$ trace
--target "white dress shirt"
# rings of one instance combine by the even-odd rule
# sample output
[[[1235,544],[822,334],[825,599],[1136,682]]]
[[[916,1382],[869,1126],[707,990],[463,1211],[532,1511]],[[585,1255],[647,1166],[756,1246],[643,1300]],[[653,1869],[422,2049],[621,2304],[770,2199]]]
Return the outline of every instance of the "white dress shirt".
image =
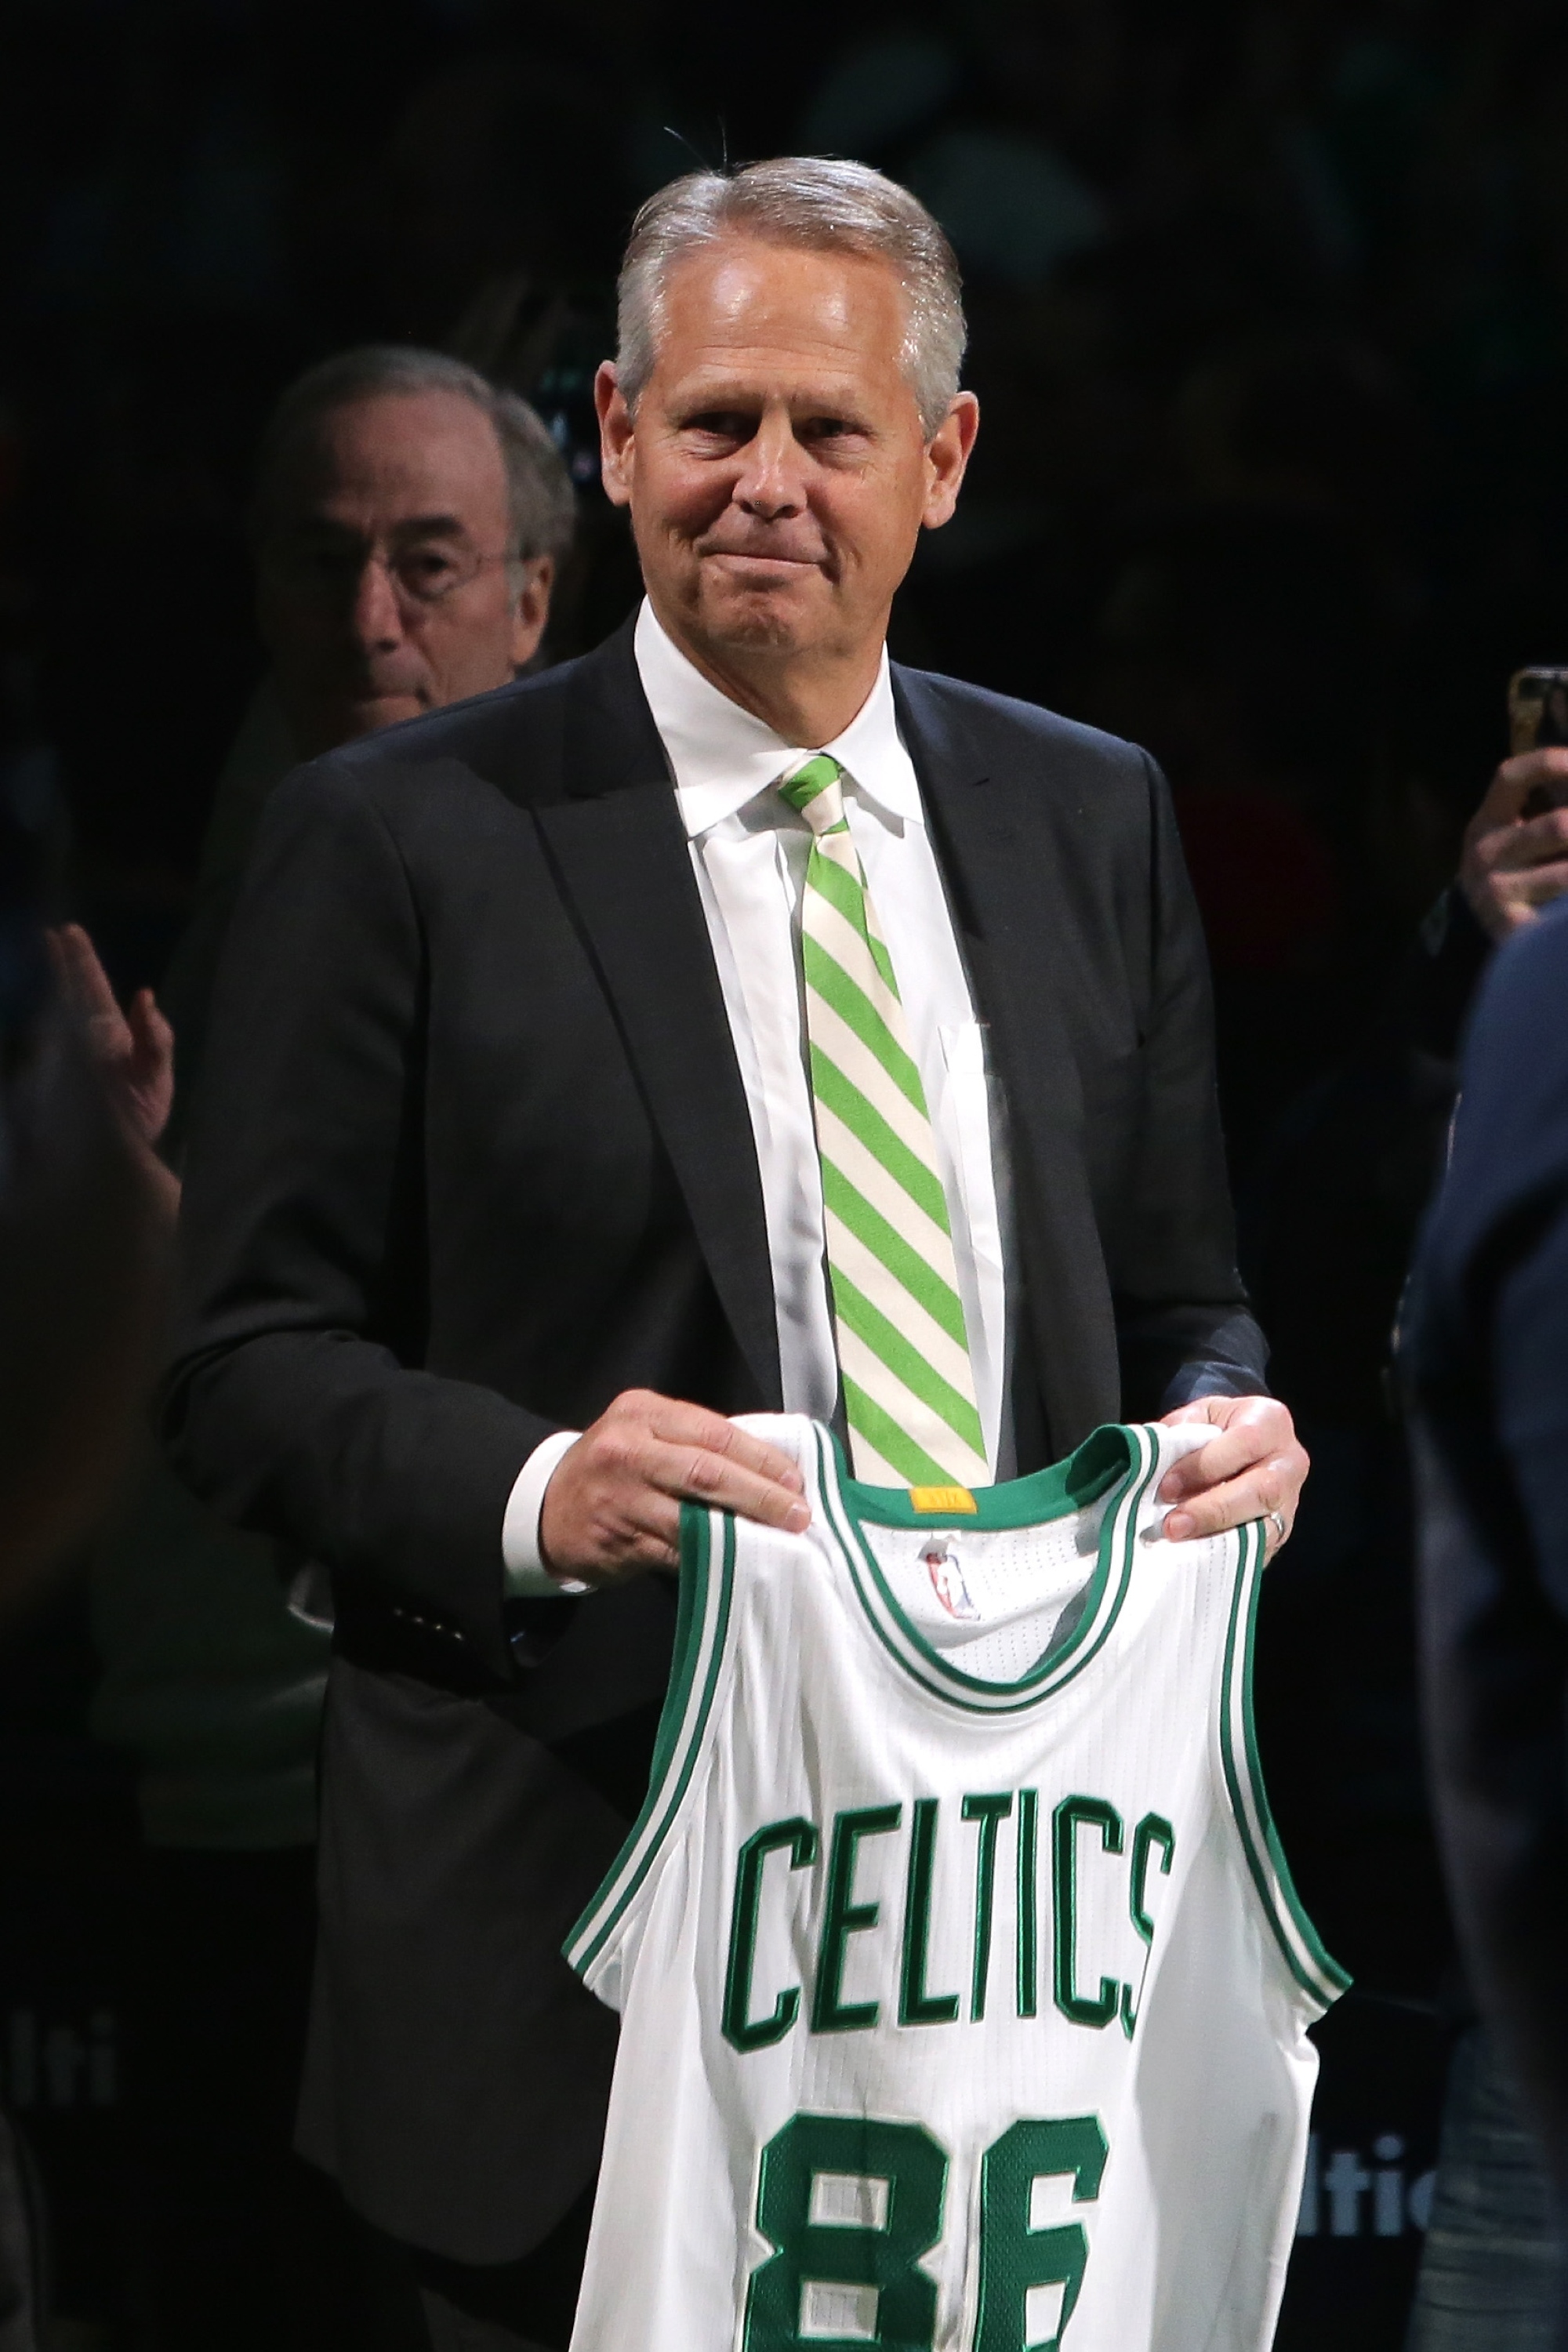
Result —
[[[1007,1155],[997,1089],[988,1081],[985,1029],[979,1024],[909,754],[900,737],[886,652],[870,696],[847,730],[826,747],[793,747],[705,679],[672,643],[644,602],[634,635],[637,670],[670,765],[751,1118],[761,1180],[776,1313],[784,1410],[831,1419],[839,1380],[826,1263],[822,1186],[806,1061],[800,948],[800,905],[812,833],[774,788],[788,766],[821,748],[845,769],[845,812],[889,948],[923,1084],[948,1211],[987,1463],[994,1477],[1012,1475],[1006,1272],[1012,1259]],[[556,1590],[539,1561],[538,1518],[549,1476],[576,1433],[558,1433],[535,1451],[521,1474],[507,1509],[502,1548],[513,1592]]]

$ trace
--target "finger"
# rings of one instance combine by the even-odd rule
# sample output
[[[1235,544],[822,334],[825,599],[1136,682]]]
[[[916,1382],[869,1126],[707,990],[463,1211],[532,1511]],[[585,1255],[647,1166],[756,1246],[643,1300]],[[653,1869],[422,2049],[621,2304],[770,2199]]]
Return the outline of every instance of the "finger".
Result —
[[[1562,858],[1568,846],[1568,807],[1550,810],[1487,836],[1478,847],[1481,856],[1494,873],[1532,867],[1551,860]]]
[[[1568,891],[1568,859],[1555,863],[1533,866],[1523,872],[1500,878],[1498,888],[1499,897],[1506,906],[1532,909],[1552,902]]]
[[[128,1008],[126,1016],[140,1058],[150,1069],[164,1066],[172,1056],[174,1041],[173,1029],[158,1007],[151,989],[143,988],[136,992]]]
[[[783,1451],[737,1426],[735,1423],[705,1409],[662,1399],[649,1419],[650,1433],[660,1441],[676,1445],[689,1444],[733,1462],[741,1468],[797,1493],[804,1492],[804,1477],[796,1463]]]
[[[1161,1484],[1161,1499],[1179,1499],[1233,1478],[1278,1450],[1285,1434],[1282,1413],[1273,1412],[1255,1418],[1238,1417],[1209,1442],[1175,1463]]]
[[[91,956],[90,945],[79,926],[71,925],[51,928],[47,934],[49,960],[56,984],[66,1003],[79,1016],[89,1016],[95,1009],[92,1000],[90,964],[97,960]]]
[[[559,1579],[579,1580],[592,1586],[605,1586],[626,1581],[644,1572],[679,1570],[680,1563],[678,1510],[674,1533],[665,1536],[653,1528],[625,1528],[613,1541],[603,1543],[591,1559],[546,1559],[546,1567]]]
[[[1217,1408],[1234,1403],[1235,1400],[1206,1397],[1188,1402],[1160,1416],[1159,1425],[1173,1427],[1205,1422],[1215,1426],[1224,1426],[1224,1414],[1215,1415]]]
[[[641,1489],[627,1514],[622,1541],[622,1556],[626,1563],[638,1566],[679,1565],[680,1502],[650,1486]]]
[[[60,927],[53,936],[58,942],[58,970],[64,992],[76,1010],[90,1019],[111,1020],[117,1024],[122,1016],[111,985],[89,935],[80,925],[69,924]]]
[[[1180,1507],[1167,1514],[1163,1530],[1169,1540],[1184,1541],[1215,1535],[1260,1518],[1282,1505],[1283,1483],[1256,1473],[1222,1483],[1184,1502]]]
[[[667,1444],[657,1440],[651,1442],[647,1468],[650,1482],[665,1493],[734,1513],[757,1523],[799,1533],[809,1524],[809,1509],[797,1490],[745,1466],[737,1459],[700,1447]]]
[[[1550,786],[1568,781],[1568,747],[1546,747],[1513,757],[1499,765],[1474,822],[1479,828],[1488,824],[1507,823],[1516,818],[1531,792],[1539,785]]]

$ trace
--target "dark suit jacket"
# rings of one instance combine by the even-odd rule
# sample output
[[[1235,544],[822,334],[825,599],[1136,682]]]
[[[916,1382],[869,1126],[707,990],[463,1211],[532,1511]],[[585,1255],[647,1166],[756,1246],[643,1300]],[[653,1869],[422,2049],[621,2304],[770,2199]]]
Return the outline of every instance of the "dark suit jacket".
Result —
[[[637,680],[628,629],[582,662],[353,746],[298,772],[270,804],[220,974],[185,1181],[187,1305],[167,1395],[166,1434],[183,1475],[224,1512],[331,1565],[340,1614],[324,1748],[321,1951],[302,2142],[384,2229],[470,2263],[511,2259],[543,2233],[592,2173],[613,2053],[613,2022],[569,1976],[557,1945],[611,1859],[638,1801],[671,1645],[673,1595],[661,1579],[584,1601],[504,1605],[500,1527],[519,1467],[550,1429],[585,1426],[626,1387],[643,1384],[727,1412],[779,1407],[780,1376],[762,1197],[746,1104],[663,751]],[[1143,753],[1037,709],[934,677],[895,670],[895,692],[1009,1110],[1024,1296],[1013,1397],[1022,1469],[1063,1454],[1102,1420],[1262,1384],[1263,1346],[1239,1291],[1214,1088],[1205,959],[1162,778]]]
[[[1426,1229],[1413,1286],[1404,1362],[1414,1398],[1421,1517],[1422,1636],[1431,1770],[1460,1937],[1482,2012],[1500,2041],[1568,2194],[1568,906],[1550,913],[1497,956],[1481,992],[1465,1054],[1451,1165]]]

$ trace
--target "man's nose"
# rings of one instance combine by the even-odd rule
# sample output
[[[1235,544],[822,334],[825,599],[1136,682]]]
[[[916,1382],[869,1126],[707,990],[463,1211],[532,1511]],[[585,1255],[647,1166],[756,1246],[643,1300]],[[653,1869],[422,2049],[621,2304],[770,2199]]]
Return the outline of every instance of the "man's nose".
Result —
[[[787,417],[764,416],[757,432],[743,452],[742,468],[731,495],[747,512],[765,521],[781,520],[803,510],[806,504],[804,477],[806,458]]]
[[[395,646],[402,642],[405,635],[403,613],[394,579],[385,563],[374,557],[368,557],[360,572],[353,596],[351,623],[354,636],[364,649]]]

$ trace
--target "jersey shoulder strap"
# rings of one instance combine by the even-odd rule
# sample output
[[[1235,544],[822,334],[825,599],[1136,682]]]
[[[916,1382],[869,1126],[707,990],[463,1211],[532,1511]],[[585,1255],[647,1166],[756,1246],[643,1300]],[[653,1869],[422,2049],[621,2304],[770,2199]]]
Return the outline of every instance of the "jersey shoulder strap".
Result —
[[[636,1823],[611,1870],[563,1945],[563,1955],[575,1971],[611,2006],[619,2006],[618,1970],[605,1965],[617,1931],[665,1846],[700,1758],[724,1656],[734,1581],[736,1523],[728,1515],[687,1505],[681,1510],[679,1601],[671,1675],[658,1729],[647,1797]]]
[[[1268,1801],[1260,1764],[1254,1717],[1253,1684],[1257,1622],[1265,1558],[1265,1535],[1262,1522],[1253,1522],[1235,1531],[1236,1566],[1220,1683],[1218,1732],[1219,1762],[1247,1871],[1288,1971],[1310,2011],[1321,2015],[1351,1985],[1350,1975],[1328,1954],[1296,1891]]]

